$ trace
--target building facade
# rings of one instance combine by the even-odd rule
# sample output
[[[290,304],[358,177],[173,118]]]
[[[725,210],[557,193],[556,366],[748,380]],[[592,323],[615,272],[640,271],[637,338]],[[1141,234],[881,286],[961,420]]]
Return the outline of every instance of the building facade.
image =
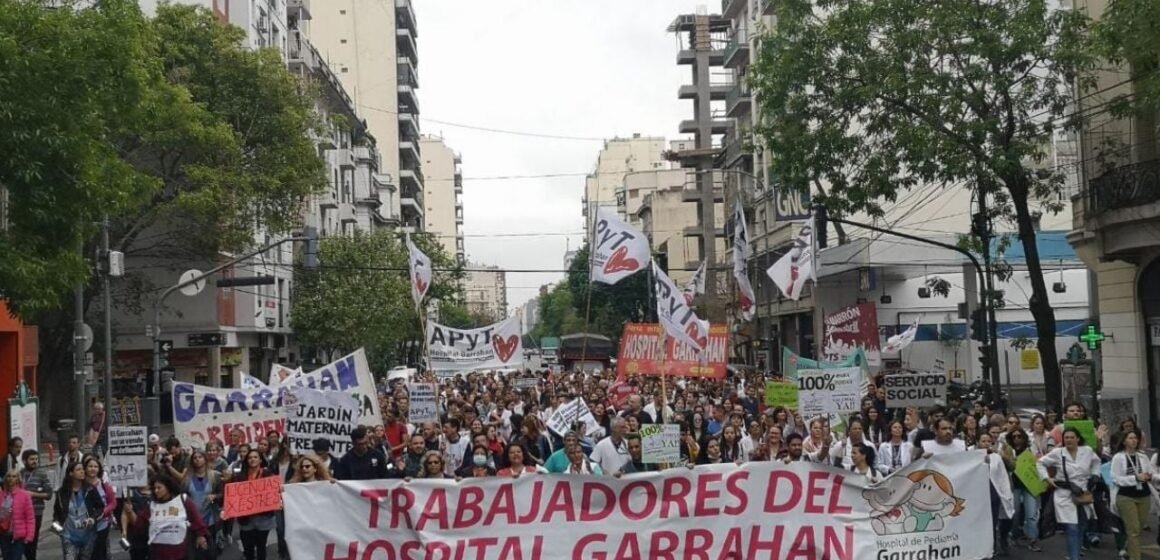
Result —
[[[312,4],[308,35],[356,103],[356,111],[365,118],[370,134],[377,139],[382,158],[380,171],[394,178],[399,186],[399,197],[391,201],[391,214],[399,216],[405,231],[421,231],[424,226],[424,178],[421,159],[418,87],[417,23],[411,0],[328,0]]]
[[[1100,328],[1106,337],[1098,359],[1102,372],[1101,394],[1107,398],[1131,399],[1136,417],[1150,419],[1144,427],[1154,435],[1160,432],[1160,232],[1160,150],[1157,145],[1157,125],[1160,115],[1141,115],[1121,119],[1099,109],[1118,96],[1133,96],[1134,82],[1123,77],[1132,74],[1127,67],[1101,72],[1093,93],[1080,96],[1078,111],[1091,115],[1079,138],[1081,189],[1072,199],[1073,222],[1069,240],[1093,272],[1096,288],[1093,308]],[[1108,0],[1076,0],[1075,5],[1096,19],[1107,9]]]
[[[508,316],[508,307],[506,287],[506,272],[498,267],[469,263],[463,284],[465,307],[472,315],[490,322],[499,321]]]
[[[465,253],[463,229],[464,221],[462,166],[461,156],[453,151],[441,138],[430,136],[423,136],[419,143],[423,160],[423,170],[425,179],[424,208],[425,231],[435,237],[449,255],[454,255],[459,263],[465,263]]]
[[[664,159],[663,154],[666,148],[666,140],[662,137],[652,137],[633,134],[632,138],[614,138],[606,141],[598,156],[593,171],[585,178],[585,192],[582,202],[582,213],[585,218],[585,227],[586,237],[590,238],[592,234],[591,226],[595,218],[597,208],[619,209],[623,204],[619,197],[623,194],[623,188],[626,177],[632,174],[666,169],[670,166]]]

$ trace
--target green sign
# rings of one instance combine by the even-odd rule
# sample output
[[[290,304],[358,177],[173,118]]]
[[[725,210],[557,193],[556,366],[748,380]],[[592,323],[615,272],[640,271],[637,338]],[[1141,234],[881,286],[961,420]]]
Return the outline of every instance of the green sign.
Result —
[[[1032,451],[1026,450],[1016,458],[1014,473],[1027,490],[1034,496],[1039,496],[1047,490],[1047,483],[1040,479],[1037,467],[1037,461]]]
[[[1086,343],[1090,350],[1099,350],[1102,344],[1102,341],[1107,337],[1100,331],[1098,327],[1094,325],[1088,325],[1085,329],[1083,334],[1079,336],[1080,340]]]
[[[769,407],[782,407],[795,410],[798,408],[798,388],[796,384],[786,381],[781,382],[777,381],[767,381],[765,388],[765,404]]]
[[[1079,444],[1091,447],[1098,455],[1099,451],[1099,443],[1094,422],[1091,420],[1068,420],[1064,422],[1064,428],[1074,428],[1078,430],[1084,440]],[[1064,442],[1059,442],[1060,446]]]

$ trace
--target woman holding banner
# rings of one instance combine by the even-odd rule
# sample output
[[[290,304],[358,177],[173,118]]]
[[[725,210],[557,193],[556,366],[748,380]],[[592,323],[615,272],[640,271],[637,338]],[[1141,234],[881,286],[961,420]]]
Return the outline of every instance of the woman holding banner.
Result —
[[[269,532],[277,527],[274,512],[268,512],[239,517],[238,522],[245,560],[266,560],[266,544]],[[240,478],[236,478],[233,482],[250,481],[272,475],[261,452],[252,448],[244,457],[245,462]]]
[[[127,508],[125,516],[137,531],[147,530],[149,537],[149,560],[187,560],[191,534],[200,558],[209,558],[199,554],[209,552],[208,533],[201,514],[192,500],[181,493],[181,485],[177,480],[163,473],[152,480],[152,500],[149,507],[138,514],[134,508]]]

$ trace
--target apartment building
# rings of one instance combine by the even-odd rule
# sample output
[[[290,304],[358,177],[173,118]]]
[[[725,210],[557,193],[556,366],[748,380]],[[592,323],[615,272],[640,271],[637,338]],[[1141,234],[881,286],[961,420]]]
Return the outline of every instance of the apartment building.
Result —
[[[419,143],[422,158],[425,181],[424,208],[425,232],[435,236],[449,255],[454,255],[460,264],[465,261],[465,253],[463,227],[464,223],[462,164],[461,156],[450,148],[441,137],[423,136]]]
[[[615,138],[607,140],[598,155],[593,170],[585,179],[585,192],[582,202],[582,214],[585,218],[586,237],[592,236],[591,225],[595,217],[597,208],[622,208],[624,191],[623,187],[627,177],[640,173],[648,173],[671,167],[663,156],[666,146],[666,140],[662,137],[643,136],[638,133],[629,138]],[[621,218],[627,218],[626,212],[621,212]]]
[[[1096,289],[1092,309],[1106,338],[1099,360],[1102,371],[1102,396],[1129,399],[1137,418],[1151,419],[1143,427],[1153,435],[1160,433],[1160,257],[1160,150],[1157,146],[1157,125],[1160,115],[1144,115],[1133,118],[1116,118],[1100,108],[1117,96],[1133,94],[1134,83],[1127,79],[1132,69],[1124,67],[1102,71],[1094,90],[1099,93],[1081,96],[1077,110],[1092,117],[1079,136],[1081,189],[1072,199],[1073,223],[1068,239],[1093,273]],[[1076,8],[1098,19],[1110,3],[1106,0],[1075,0]]]
[[[411,0],[328,0],[312,4],[309,37],[355,101],[357,112],[365,118],[369,133],[376,138],[382,157],[380,171],[395,179],[399,187],[399,196],[392,201],[391,215],[399,216],[402,228],[407,231],[422,231],[425,225],[425,184],[421,158],[418,89],[417,23]]]
[[[479,264],[468,263],[466,267],[468,271],[463,282],[465,307],[472,315],[492,321],[500,321],[508,316],[506,272],[498,267]]]
[[[642,232],[649,238],[654,253],[667,267],[668,274],[678,286],[682,286],[691,278],[703,259],[700,243],[702,231],[698,206],[690,203],[690,198],[699,197],[699,192],[683,180],[679,184],[650,189],[641,198],[633,212]],[[716,253],[719,257],[717,268],[725,266],[721,258],[726,255],[724,235],[716,237]],[[725,224],[723,204],[715,204],[715,223]],[[686,170],[674,170],[668,173],[678,174],[683,178],[686,174]]]

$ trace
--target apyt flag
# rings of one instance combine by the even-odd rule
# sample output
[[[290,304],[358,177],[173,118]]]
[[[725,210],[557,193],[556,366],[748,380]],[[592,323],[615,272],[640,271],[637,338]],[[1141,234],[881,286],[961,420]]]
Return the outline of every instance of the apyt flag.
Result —
[[[735,207],[734,222],[733,251],[734,276],[738,293],[741,316],[744,321],[749,321],[753,318],[755,299],[754,292],[747,273],[747,260],[751,253],[743,208],[739,198]]]
[[[650,244],[646,236],[620,219],[614,211],[598,207],[591,245],[591,280],[611,285],[644,269],[651,260]]]
[[[243,389],[255,389],[268,388],[267,384],[262,382],[257,378],[251,375],[245,373],[241,373],[241,385]]]
[[[657,316],[665,334],[682,343],[687,344],[699,352],[707,348],[709,333],[709,323],[698,318],[694,311],[685,303],[683,295],[671,279],[654,261],[651,265],[654,273],[657,311]]]
[[[816,284],[816,267],[813,220],[813,214],[804,225],[790,250],[777,261],[767,270],[767,274],[780,289],[786,297],[795,301],[799,299],[802,293],[806,280],[813,278]]]
[[[882,352],[898,352],[910,345],[915,339],[920,318],[922,317],[918,317],[914,321],[911,326],[901,333],[889,337],[886,344],[881,349]]]
[[[694,274],[686,284],[683,290],[686,302],[692,308],[694,300],[697,295],[703,295],[705,292],[705,271],[706,265],[703,260]]]
[[[409,254],[409,266],[413,298],[417,307],[420,306],[430,287],[432,280],[432,265],[430,259],[414,244],[409,235],[407,235],[406,242]]]

